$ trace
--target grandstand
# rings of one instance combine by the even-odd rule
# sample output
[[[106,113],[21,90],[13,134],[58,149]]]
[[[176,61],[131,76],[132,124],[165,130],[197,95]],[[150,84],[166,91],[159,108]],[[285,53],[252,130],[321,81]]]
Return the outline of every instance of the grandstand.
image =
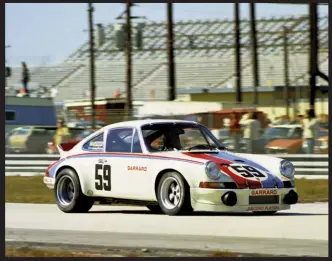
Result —
[[[179,93],[183,90],[234,88],[235,78],[234,33],[234,22],[230,20],[202,20],[197,21],[180,21],[174,25],[176,73],[177,92]],[[307,83],[308,62],[309,54],[309,17],[282,17],[264,18],[256,20],[258,45],[260,81],[262,87],[284,86],[283,57],[283,26],[287,26],[290,30],[288,38],[289,50],[289,68],[290,82],[293,86],[300,81]],[[166,42],[167,28],[165,23],[158,23],[151,22],[144,24],[142,47],[133,46],[133,100],[140,101],[153,99],[167,100],[167,61]],[[88,98],[87,93],[90,87],[89,74],[89,45],[87,41],[64,61],[58,65],[36,68],[31,74],[31,81],[47,87],[56,87],[58,91],[54,101],[59,101]],[[115,38],[117,33],[115,24],[104,25],[105,33],[105,41],[101,46],[97,46],[96,55],[96,77],[97,97],[111,98],[118,88],[125,96],[125,81],[126,77],[125,62],[125,53],[117,48]],[[252,65],[250,53],[250,27],[249,20],[241,20],[242,84],[244,88],[252,87]],[[319,64],[321,71],[328,75],[328,16],[319,18]],[[19,83],[20,69],[13,68],[13,76],[7,80],[9,87]],[[324,81],[319,79],[318,84],[327,85]],[[133,27],[133,36],[135,32]]]

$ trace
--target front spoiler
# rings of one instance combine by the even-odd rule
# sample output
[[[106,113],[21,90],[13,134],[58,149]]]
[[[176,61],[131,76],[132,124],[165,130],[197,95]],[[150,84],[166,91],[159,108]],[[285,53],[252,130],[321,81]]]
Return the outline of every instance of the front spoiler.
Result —
[[[296,188],[265,189],[218,189],[196,188],[190,188],[191,201],[191,205],[195,211],[202,211],[225,212],[232,212],[265,211],[274,211],[287,210],[291,208],[291,205],[285,204],[282,200],[288,192],[292,190],[296,192]],[[266,190],[274,190],[281,200],[276,204],[249,204],[249,196],[253,195],[253,192],[263,191]],[[221,198],[225,193],[231,191],[235,192],[237,196],[237,203],[233,206],[227,206],[222,202]]]

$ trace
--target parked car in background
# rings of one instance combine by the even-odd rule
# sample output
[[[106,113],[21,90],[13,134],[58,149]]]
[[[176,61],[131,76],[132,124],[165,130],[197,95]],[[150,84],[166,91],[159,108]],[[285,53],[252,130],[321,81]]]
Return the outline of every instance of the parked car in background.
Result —
[[[279,136],[279,138],[272,141],[265,146],[266,153],[273,154],[293,154],[306,153],[307,144],[303,137],[303,129],[301,125],[281,125],[273,127],[269,129],[270,135],[275,137]],[[318,137],[315,144],[314,153],[321,154],[328,154],[328,130],[321,128],[319,132]]]
[[[265,132],[263,136],[269,137],[270,141],[266,144],[265,149],[266,153],[271,154],[291,154],[302,153],[302,146],[303,138],[302,140],[303,129],[301,125],[276,125],[271,127]]]
[[[73,136],[73,138],[69,140],[65,143],[63,143],[65,147],[72,147],[76,145],[79,142],[94,132],[94,130],[90,129],[88,129],[84,130],[80,129],[80,132]],[[46,153],[49,154],[58,154],[58,150],[53,140],[47,143]]]
[[[6,153],[16,153],[41,154],[45,154],[45,148],[50,140],[52,140],[56,132],[57,126],[25,126],[23,127],[18,127],[14,129],[7,135],[6,140]],[[84,129],[81,128],[69,128],[72,135],[75,136]]]
[[[6,153],[35,153],[33,154],[43,153],[43,148],[49,139],[54,135],[56,127],[54,126],[26,126],[22,127],[18,127],[12,130],[8,135],[6,141]]]

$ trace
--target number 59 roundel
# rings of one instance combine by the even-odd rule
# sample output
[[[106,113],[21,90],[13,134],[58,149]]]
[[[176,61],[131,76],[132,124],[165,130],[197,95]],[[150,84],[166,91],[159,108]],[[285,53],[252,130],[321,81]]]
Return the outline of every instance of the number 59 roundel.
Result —
[[[249,179],[253,179],[258,180],[256,179],[264,180],[268,178],[268,175],[264,172],[254,167],[246,165],[241,165],[233,164],[229,166],[229,170],[233,173],[244,178]]]
[[[107,191],[111,191],[111,166],[109,165],[96,164],[95,167],[95,189],[100,191],[101,190]]]

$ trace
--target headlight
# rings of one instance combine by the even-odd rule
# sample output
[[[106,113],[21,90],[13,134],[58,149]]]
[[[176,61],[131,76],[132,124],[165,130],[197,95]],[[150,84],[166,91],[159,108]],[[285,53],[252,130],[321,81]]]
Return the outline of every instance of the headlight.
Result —
[[[280,165],[280,171],[282,175],[290,179],[293,179],[294,177],[295,169],[294,165],[290,162],[286,160],[283,160]]]
[[[205,171],[208,177],[214,180],[216,180],[220,178],[221,174],[219,167],[215,162],[210,161],[208,162],[207,162],[205,167]]]

